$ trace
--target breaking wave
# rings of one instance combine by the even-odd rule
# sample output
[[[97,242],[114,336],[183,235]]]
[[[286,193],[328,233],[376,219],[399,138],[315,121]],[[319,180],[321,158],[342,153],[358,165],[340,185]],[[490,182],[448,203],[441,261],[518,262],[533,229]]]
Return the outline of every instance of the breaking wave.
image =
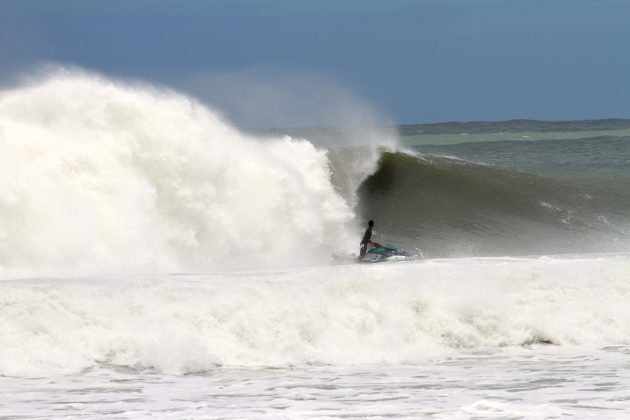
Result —
[[[152,270],[164,272],[205,270],[224,266],[253,267],[327,262],[334,248],[347,250],[352,209],[332,184],[327,152],[304,140],[287,137],[261,138],[239,132],[206,107],[192,99],[170,91],[118,83],[92,75],[60,74],[31,85],[0,92],[0,269],[6,272],[61,273]]]

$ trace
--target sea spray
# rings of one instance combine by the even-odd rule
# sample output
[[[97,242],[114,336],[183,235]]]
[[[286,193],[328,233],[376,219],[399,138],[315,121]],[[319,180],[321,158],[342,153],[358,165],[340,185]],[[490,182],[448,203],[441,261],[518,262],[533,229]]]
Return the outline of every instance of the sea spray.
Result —
[[[118,83],[91,75],[64,73],[36,83],[0,93],[0,266],[5,272],[58,273],[153,270],[165,271],[200,270],[231,266],[293,265],[326,261],[334,250],[348,251],[348,226],[353,217],[351,208],[332,185],[327,153],[305,140],[289,138],[262,138],[240,133],[211,110],[192,99],[170,91]]]

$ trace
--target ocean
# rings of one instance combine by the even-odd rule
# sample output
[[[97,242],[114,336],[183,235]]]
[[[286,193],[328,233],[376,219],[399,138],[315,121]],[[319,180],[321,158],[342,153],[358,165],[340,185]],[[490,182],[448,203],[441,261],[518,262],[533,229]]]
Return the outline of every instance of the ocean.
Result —
[[[88,74],[65,73],[0,91],[0,418],[423,418],[625,418],[630,416],[630,150],[630,120],[607,120],[564,122],[518,121],[427,124],[357,130],[315,129],[240,130],[197,100],[167,89],[112,80]],[[367,219],[375,220],[374,240],[402,246],[413,258],[377,264],[356,264],[357,247]]]

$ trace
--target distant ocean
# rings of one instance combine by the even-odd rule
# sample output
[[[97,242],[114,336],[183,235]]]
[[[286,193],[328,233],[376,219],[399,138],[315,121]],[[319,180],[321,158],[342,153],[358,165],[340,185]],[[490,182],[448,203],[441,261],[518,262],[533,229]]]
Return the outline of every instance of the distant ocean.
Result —
[[[0,418],[417,418],[425,416],[440,418],[627,418],[630,408],[630,120],[547,122],[525,120],[414,125],[387,128],[347,143],[337,129],[270,130],[254,133],[239,131],[198,101],[172,91],[123,84],[94,76],[67,74],[0,91]],[[366,220],[375,219],[374,240],[395,243],[415,255],[410,260],[377,264],[354,263]]]

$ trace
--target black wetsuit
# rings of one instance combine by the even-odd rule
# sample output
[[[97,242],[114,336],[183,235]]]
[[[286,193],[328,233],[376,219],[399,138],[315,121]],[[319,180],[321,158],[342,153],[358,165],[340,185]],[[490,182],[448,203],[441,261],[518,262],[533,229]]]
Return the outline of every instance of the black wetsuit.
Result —
[[[366,230],[364,234],[363,238],[360,244],[360,252],[359,259],[363,258],[367,252],[367,246],[369,243],[371,239],[372,233],[372,228],[370,225]]]

